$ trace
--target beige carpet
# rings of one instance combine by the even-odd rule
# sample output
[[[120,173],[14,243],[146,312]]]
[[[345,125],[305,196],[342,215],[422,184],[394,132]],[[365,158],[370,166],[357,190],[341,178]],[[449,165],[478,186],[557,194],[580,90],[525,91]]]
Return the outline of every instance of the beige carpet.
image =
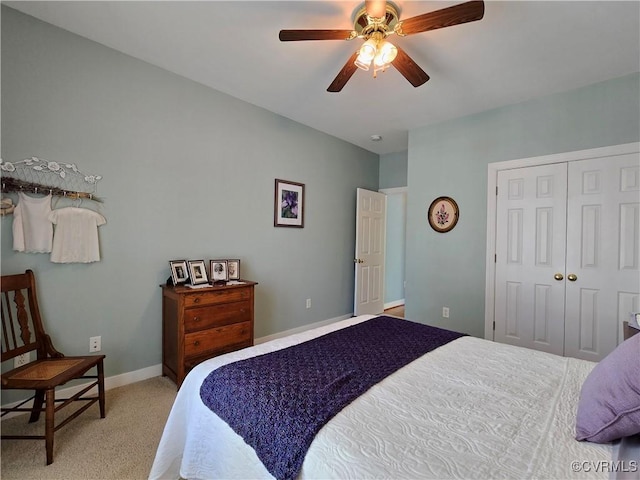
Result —
[[[46,467],[46,460],[44,440],[2,440],[0,477],[4,480],[12,479],[29,480],[33,479],[104,480],[147,479],[166,419],[176,395],[176,385],[165,377],[156,377],[144,381],[106,391],[106,418],[100,420],[98,404],[94,405],[81,415],[56,432],[54,443],[54,463]],[[1,422],[2,433],[9,434],[27,429],[38,435],[44,433],[44,415],[33,425],[27,424],[28,415],[16,417]]]

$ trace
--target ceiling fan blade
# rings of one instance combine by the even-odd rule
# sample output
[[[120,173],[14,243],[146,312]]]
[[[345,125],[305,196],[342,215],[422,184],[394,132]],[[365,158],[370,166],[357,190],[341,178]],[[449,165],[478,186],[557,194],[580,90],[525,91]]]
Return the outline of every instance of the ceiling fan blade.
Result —
[[[413,17],[402,21],[398,33],[408,35],[437,29],[456,25],[479,20],[483,18],[484,12],[484,2],[481,0],[474,0]]]
[[[415,88],[427,82],[430,78],[415,62],[412,58],[404,52],[401,48],[396,46],[397,50],[397,55],[392,64]]]
[[[344,86],[356,71],[357,67],[354,63],[357,57],[359,52],[357,50],[349,59],[335,78],[327,90],[329,92],[340,92]]]
[[[282,41],[295,41],[318,40],[347,40],[351,38],[352,30],[281,30],[279,34],[279,39]]]
[[[386,16],[386,0],[366,0],[365,5],[366,13],[371,17],[378,18],[382,18]]]

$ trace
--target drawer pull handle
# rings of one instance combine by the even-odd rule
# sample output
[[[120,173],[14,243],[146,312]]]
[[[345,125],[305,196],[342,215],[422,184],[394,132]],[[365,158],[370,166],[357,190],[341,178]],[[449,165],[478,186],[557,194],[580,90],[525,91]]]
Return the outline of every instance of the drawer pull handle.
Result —
[[[199,346],[200,342],[197,340],[193,342],[194,346]]]
[[[195,298],[194,301],[194,303],[198,303],[200,302],[200,298]]]
[[[195,322],[199,322],[200,320],[200,318],[196,316],[197,317],[193,317],[193,321]]]

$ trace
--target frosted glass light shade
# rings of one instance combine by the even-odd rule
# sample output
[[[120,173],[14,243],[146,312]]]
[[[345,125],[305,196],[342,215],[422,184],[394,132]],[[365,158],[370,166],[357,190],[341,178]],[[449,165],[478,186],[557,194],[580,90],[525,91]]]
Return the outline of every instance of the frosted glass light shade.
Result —
[[[377,67],[383,67],[387,66],[396,58],[397,54],[397,49],[394,45],[387,41],[383,41],[379,46],[377,53],[374,58],[374,65]]]
[[[376,41],[373,39],[369,39],[364,43],[360,49],[359,54],[355,62],[354,62],[357,67],[363,70],[369,70],[369,66],[371,62],[374,58],[376,54]]]

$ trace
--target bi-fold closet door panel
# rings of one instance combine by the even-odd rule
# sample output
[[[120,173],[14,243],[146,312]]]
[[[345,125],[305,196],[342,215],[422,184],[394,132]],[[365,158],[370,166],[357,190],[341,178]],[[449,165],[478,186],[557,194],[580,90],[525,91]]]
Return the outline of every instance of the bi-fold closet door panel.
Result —
[[[499,171],[496,232],[495,340],[559,354],[597,361],[614,349],[621,339],[621,324],[631,311],[638,311],[640,296],[640,160],[635,154]]]
[[[640,312],[640,157],[636,154],[597,159],[569,162],[567,238],[567,275],[566,296],[565,355],[597,361],[613,350],[622,339],[622,321],[628,320],[630,312]]]
[[[495,341],[531,348],[562,355],[564,350],[564,315],[565,293],[564,281],[566,232],[567,180],[567,165],[565,163],[498,171],[497,227],[496,238]],[[560,281],[554,277],[559,274],[563,275]]]

